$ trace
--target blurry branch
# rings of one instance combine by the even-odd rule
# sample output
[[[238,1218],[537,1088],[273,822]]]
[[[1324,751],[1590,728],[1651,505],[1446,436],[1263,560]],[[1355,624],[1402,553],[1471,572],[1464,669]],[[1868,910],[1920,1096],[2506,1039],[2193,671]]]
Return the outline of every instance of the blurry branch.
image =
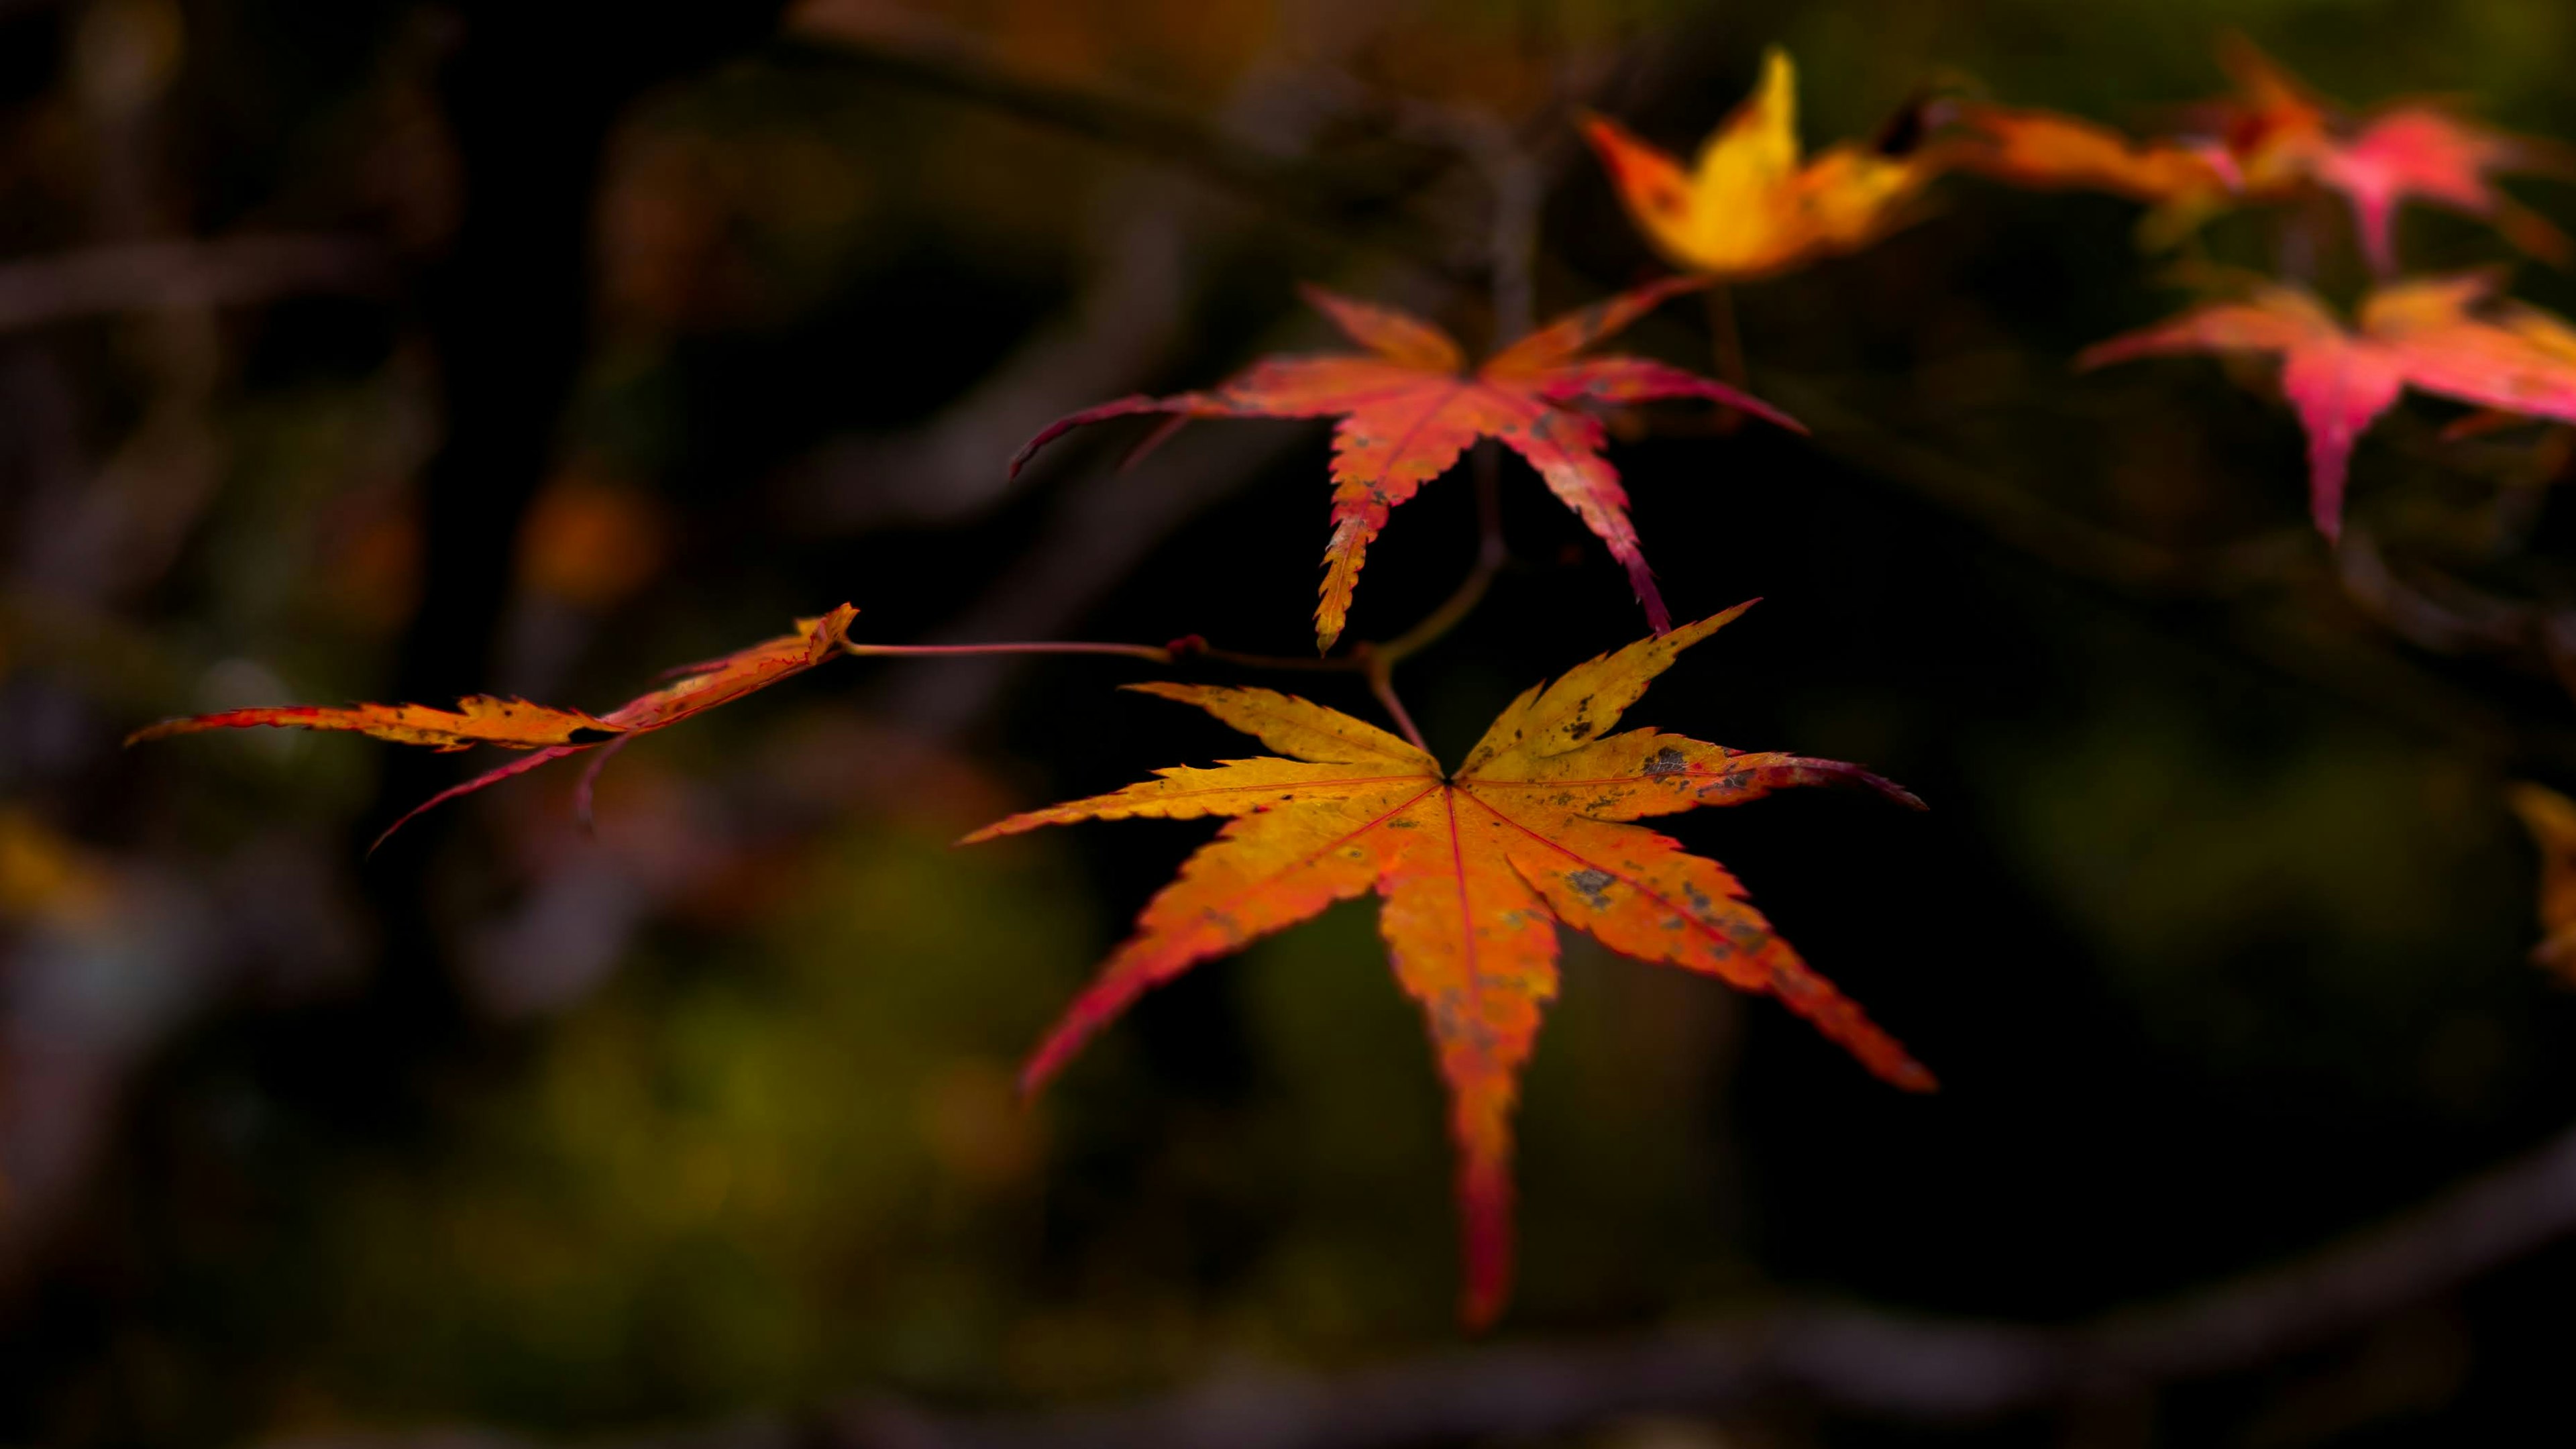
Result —
[[[1121,188],[1142,204],[1122,215],[1097,217],[1089,229],[1089,258],[1072,307],[970,388],[917,427],[891,435],[863,434],[836,439],[800,463],[785,482],[793,514],[834,530],[852,532],[893,523],[952,523],[984,513],[1006,499],[1016,486],[1003,465],[1004,449],[1094,396],[1132,387],[1163,365],[1183,338],[1182,317],[1203,265],[1197,244],[1207,222],[1168,196],[1131,195],[1158,189],[1145,184]]]
[[[1793,1306],[1620,1342],[1495,1346],[1335,1377],[1248,1375],[1216,1379],[1166,1399],[1122,1408],[1012,1420],[944,1418],[885,1404],[855,1406],[828,1423],[822,1441],[864,1449],[1151,1449],[1206,1444],[1238,1449],[1358,1449],[1555,1434],[1634,1414],[1720,1413],[1786,1393],[1866,1416],[1922,1421],[1971,1421],[2107,1397],[2250,1367],[2322,1345],[2438,1295],[2576,1230],[2576,1129],[2524,1157],[2455,1188],[2427,1205],[2311,1256],[2183,1297],[2064,1328],[1916,1317],[1836,1305]]]
[[[893,20],[884,7],[843,5],[813,0],[796,7],[785,28],[789,45],[865,77],[950,99],[1185,168],[1268,207],[1309,216],[1342,210],[1386,195],[1393,180],[1382,168],[1327,164],[1303,158],[1294,150],[1265,146],[1160,103],[1091,86],[1073,86],[1017,72],[991,58],[969,35],[920,19]]]
[[[382,253],[367,243],[337,237],[274,235],[207,241],[146,242],[106,246],[54,256],[0,261],[0,331],[37,326],[89,315],[181,308],[206,308],[262,302],[296,294],[373,291],[385,285],[389,273]]]
[[[1367,1449],[1454,1442],[1521,1441],[1642,1415],[1718,1415],[1787,1395],[1867,1418],[1958,1424],[2128,1396],[2164,1385],[2249,1369],[2333,1343],[2576,1231],[2576,1128],[2527,1154],[2394,1219],[2309,1256],[2184,1296],[2065,1327],[1918,1316],[1833,1304],[1795,1304],[1632,1338],[1475,1347],[1335,1376],[1252,1370],[1221,1374],[1166,1397],[1120,1406],[1005,1417],[936,1412],[882,1398],[859,1398],[804,1419],[744,1419],[600,1449]],[[299,1440],[291,1449],[527,1449],[527,1441],[484,1431],[448,1430],[425,1434]]]
[[[1479,527],[1478,552],[1469,572],[1449,597],[1409,629],[1371,650],[1385,668],[1425,649],[1456,627],[1480,604],[1509,557],[1501,523],[1499,488],[1501,462],[1500,449],[1491,439],[1479,441],[1471,458]]]
[[[1388,97],[1400,133],[1428,140],[1468,159],[1479,173],[1489,192],[1490,217],[1486,248],[1496,344],[1525,335],[1535,326],[1535,267],[1547,174],[1507,123],[1491,112],[1478,108],[1433,103],[1410,97]]]
[[[2336,554],[2337,575],[2347,596],[2364,611],[2416,647],[2444,654],[2481,653],[2534,662],[2540,655],[2542,626],[2540,609],[2485,595],[2453,580],[2436,578],[2420,589],[2395,573],[2370,532],[2356,526],[2348,529]]]
[[[2420,585],[2400,575],[2366,531],[2349,529],[2337,554],[2338,577],[2346,594],[2359,609],[2417,647],[2434,653],[2488,656],[2529,673],[2552,677],[2572,697],[2576,697],[2576,610],[2494,596],[2448,575],[2427,572]]]
[[[2290,530],[2201,555],[2155,545],[2063,510],[2030,488],[1897,434],[1845,406],[1817,384],[1765,368],[1764,393],[1811,428],[1814,446],[1864,473],[1895,484],[1976,525],[2005,544],[2069,572],[2127,592],[2170,597],[2226,597],[2278,580],[2317,544],[2306,529]]]
[[[1061,633],[1191,515],[1260,475],[1301,441],[1290,428],[1194,429],[1136,467],[1067,494],[1036,541],[983,597],[929,639],[951,643],[997,638],[1047,638]],[[1025,660],[998,657],[920,667],[888,681],[884,707],[913,726],[936,734],[961,730],[986,714]]]
[[[1817,384],[1765,370],[1765,393],[1813,429],[1812,445],[1872,479],[1916,495],[2057,574],[2096,585],[2169,616],[2180,610],[2197,616],[2166,621],[2199,627],[2260,664],[2505,766],[2576,776],[2576,731],[2555,717],[2540,718],[2482,690],[2467,687],[2391,645],[2385,630],[2399,620],[2429,640],[2431,601],[2397,594],[2393,575],[2347,557],[2339,575],[2320,541],[2300,527],[2209,550],[2186,552],[2143,541],[2061,509],[2037,491],[1884,427],[1839,403]],[[2465,624],[2460,616],[2445,616],[2442,625]]]

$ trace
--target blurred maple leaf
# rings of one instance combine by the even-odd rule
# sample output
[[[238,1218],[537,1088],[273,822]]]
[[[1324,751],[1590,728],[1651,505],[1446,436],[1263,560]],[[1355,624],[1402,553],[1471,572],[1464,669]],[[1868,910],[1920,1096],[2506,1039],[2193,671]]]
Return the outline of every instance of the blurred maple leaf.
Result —
[[[224,728],[279,727],[355,733],[454,753],[482,743],[532,753],[437,794],[405,814],[377,838],[377,845],[424,810],[572,754],[606,744],[579,786],[578,808],[587,817],[589,793],[600,769],[630,738],[659,730],[813,668],[842,649],[857,610],[846,602],[818,619],[796,621],[796,631],[716,659],[679,667],[676,680],[600,716],[492,696],[467,697],[452,711],[410,704],[363,704],[341,707],[291,706],[240,709],[164,721],[131,733],[126,744]]]
[[[1506,1300],[1510,1268],[1510,1113],[1544,1005],[1556,995],[1556,921],[1588,932],[1613,950],[1775,994],[1884,1079],[1910,1090],[1931,1090],[1933,1076],[1777,937],[1726,869],[1629,820],[1754,800],[1780,787],[1854,783],[1919,809],[1912,794],[1853,765],[1774,753],[1747,753],[1651,730],[1606,733],[1681,652],[1740,615],[1749,603],[1588,662],[1514,700],[1454,774],[1407,741],[1342,713],[1272,690],[1152,683],[1128,687],[1197,706],[1288,756],[1225,761],[1212,768],[1174,767],[1119,791],[1016,815],[967,837],[970,842],[1086,819],[1232,817],[1143,911],[1136,929],[1024,1066],[1022,1085],[1033,1092],[1148,988],[1373,888],[1386,901],[1379,920],[1399,985],[1425,1008],[1452,1106],[1465,1260],[1463,1315],[1473,1325],[1488,1323]]]
[[[646,491],[615,479],[594,460],[584,460],[551,477],[532,502],[518,538],[517,571],[519,583],[585,610],[606,610],[637,591],[662,567],[674,532],[668,511]]]
[[[1468,373],[1460,345],[1427,320],[1308,286],[1306,298],[1367,352],[1265,358],[1213,390],[1163,397],[1132,395],[1063,417],[1036,435],[1010,460],[1014,475],[1042,446],[1076,427],[1128,415],[1164,412],[1175,419],[1136,451],[1142,454],[1191,417],[1341,417],[1335,431],[1333,525],[1316,619],[1319,649],[1328,650],[1342,633],[1367,548],[1394,509],[1451,466],[1480,437],[1493,437],[1518,452],[1623,564],[1654,631],[1668,631],[1671,622],[1641,551],[1617,473],[1598,453],[1606,441],[1601,422],[1575,404],[1614,405],[1677,397],[1707,398],[1804,433],[1803,425],[1735,388],[1656,361],[1625,355],[1577,356],[1673,295],[1705,284],[1687,276],[1649,284],[1560,317],[1508,346]]]
[[[1729,281],[1765,276],[1866,246],[1894,225],[1901,207],[1929,182],[1939,163],[1931,152],[1891,155],[1853,141],[1831,146],[1802,167],[1796,120],[1796,80],[1791,58],[1776,46],[1764,56],[1762,77],[1754,93],[1705,140],[1691,170],[1607,117],[1587,114],[1582,125],[1626,207],[1651,244],[1675,266]]]
[[[1958,130],[1944,140],[1942,151],[1954,167],[2034,189],[2083,189],[2104,191],[2197,214],[2223,206],[2240,185],[2234,158],[2217,142],[2186,139],[2135,140],[2113,128],[2082,118],[2042,109],[2010,107],[1976,100],[1941,104],[1934,113]]]
[[[2576,981],[2576,802],[2555,790],[2523,781],[2508,788],[2507,800],[2528,830],[2541,856],[2537,911],[2544,938],[2531,952],[2534,962],[2550,968],[2571,981]]]
[[[2160,204],[2149,224],[2150,239],[2172,242],[2233,200],[2271,200],[2315,186],[2340,193],[2352,206],[2363,252],[2375,271],[2386,277],[2397,270],[2393,240],[2395,210],[2412,198],[2483,218],[2524,252],[2562,266],[2571,259],[2567,235],[2495,188],[2493,173],[2570,170],[2565,148],[2484,125],[2435,99],[2396,101],[2363,120],[2349,117],[2239,35],[2223,39],[2219,59],[2236,84],[2237,94],[2194,107],[2190,134],[2139,143],[2095,123],[2056,113],[1963,102],[1945,108],[1963,135],[1940,150],[1956,165],[2023,186],[2096,188]]]
[[[2245,299],[2196,309],[2166,322],[2095,345],[2079,356],[2077,366],[2087,368],[2146,356],[2198,351],[2278,352],[2283,358],[2282,387],[2308,434],[2312,516],[2329,540],[2338,536],[2350,452],[2356,439],[2409,388],[2513,414],[2576,421],[2576,342],[2563,322],[2537,310],[2505,302],[2478,314],[2490,301],[2496,279],[2484,274],[2407,281],[2382,287],[2363,300],[2356,329],[2348,329],[2322,302],[2301,288],[2262,284]]]

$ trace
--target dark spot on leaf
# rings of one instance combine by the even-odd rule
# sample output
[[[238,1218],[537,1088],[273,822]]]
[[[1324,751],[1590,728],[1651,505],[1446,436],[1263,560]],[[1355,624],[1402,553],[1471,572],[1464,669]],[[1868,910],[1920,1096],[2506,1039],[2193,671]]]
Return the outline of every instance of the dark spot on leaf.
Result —
[[[1606,910],[1609,906],[1606,889],[1615,882],[1615,877],[1596,869],[1587,868],[1567,873],[1564,878],[1569,885],[1585,898],[1595,910]]]
[[[1649,759],[1644,768],[1644,772],[1648,778],[1662,778],[1683,772],[1687,767],[1686,757],[1678,750],[1666,747]]]

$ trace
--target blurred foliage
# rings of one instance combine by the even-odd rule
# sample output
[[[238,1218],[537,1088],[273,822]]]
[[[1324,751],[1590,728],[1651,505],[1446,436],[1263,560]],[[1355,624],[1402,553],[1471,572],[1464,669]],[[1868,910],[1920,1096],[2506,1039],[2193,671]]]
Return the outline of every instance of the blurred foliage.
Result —
[[[1492,109],[1556,149],[1539,302],[1571,306],[1652,266],[1555,109],[1580,90],[1667,146],[1697,140],[1778,41],[1798,56],[1809,142],[1866,134],[1933,79],[2128,123],[2219,88],[2211,37],[2235,25],[2342,99],[2452,90],[2513,129],[2576,138],[2562,72],[2576,12],[2546,0],[1577,4],[1450,0],[1395,6],[1012,0],[793,6],[777,39],[701,53],[612,97],[579,245],[591,319],[532,502],[489,514],[506,552],[488,671],[411,675],[447,623],[419,612],[442,548],[428,472],[457,425],[436,364],[450,310],[510,259],[459,248],[495,155],[452,132],[445,66],[514,34],[498,8],[239,0],[0,0],[0,263],[159,237],[300,232],[362,239],[387,282],[220,306],[130,308],[0,334],[0,1435],[36,1443],[239,1441],[367,1426],[483,1422],[588,1436],[883,1390],[972,1405],[1052,1403],[1170,1385],[1250,1359],[1350,1365],[1454,1343],[1452,1227],[1437,1085],[1363,908],[1347,908],[1156,994],[1029,1112],[1009,1085],[1020,1054],[1199,831],[1131,822],[961,853],[943,842],[1011,808],[1241,749],[1229,733],[1111,689],[1126,665],[844,664],[635,749],[606,776],[595,841],[570,825],[564,778],[504,786],[363,862],[363,842],[435,784],[358,741],[237,736],[120,755],[122,732],[163,713],[488,688],[594,705],[851,597],[865,638],[906,643],[948,627],[1301,649],[1324,502],[1321,429],[1122,486],[1105,447],[1003,492],[1004,435],[957,468],[896,450],[1113,302],[1136,334],[1067,370],[1065,404],[1205,381],[1264,345],[1312,341],[1287,286],[1299,276],[1421,304],[1480,338],[1484,192],[1387,120],[1393,96]],[[1658,413],[1614,446],[1677,613],[1770,600],[1655,689],[1652,718],[1706,739],[1868,761],[1933,802],[1919,821],[1843,799],[1782,799],[1673,831],[1736,869],[1789,938],[1944,1075],[1941,1098],[1899,1100],[1767,1004],[1575,945],[1525,1093],[1520,1334],[1630,1329],[1813,1289],[1950,1312],[2075,1316],[2237,1272],[2336,1236],[2538,1138],[2576,1110],[2569,998],[2529,965],[2532,862],[2499,798],[2508,773],[2576,774],[2554,682],[2400,642],[2342,600],[2302,516],[2296,428],[2212,365],[2068,377],[2075,348],[2167,310],[2118,202],[1946,182],[1928,216],[1875,250],[1736,295],[1755,391],[1867,423],[1808,444]],[[2370,1339],[2071,1427],[2066,1443],[2445,1444],[2564,1436],[2565,1250]],[[2358,458],[2354,516],[2410,558],[2541,597],[2568,586],[2566,521],[2530,437],[2445,442],[2432,408],[2396,419]],[[1513,692],[1629,635],[1634,605],[1581,529],[1517,470],[1504,480],[1515,563],[1483,613],[1406,679],[1435,748],[1455,753]],[[1341,200],[1311,208],[835,53],[947,51],[1323,166]],[[2271,570],[2250,587],[2134,587],[1900,474],[1924,457],[2220,576],[2245,557]],[[1467,490],[1437,485],[1383,543],[1355,632],[1392,633],[1445,593],[1469,555]],[[1884,1444],[1890,1431],[1790,1408],[1746,1425],[1619,1425],[1586,1442],[1618,1446]],[[2495,257],[2476,228],[2409,211],[2401,241],[2428,269]],[[2242,215],[2211,230],[2203,260],[2270,266],[2281,219]],[[1636,331],[1640,349],[1698,365],[1709,325],[1681,306]],[[641,14],[571,37],[609,72]],[[2563,309],[2569,280],[2525,268],[2519,292]],[[2545,180],[2516,192],[2565,221],[2576,198]],[[2027,1424],[1921,1442],[2038,1443]]]

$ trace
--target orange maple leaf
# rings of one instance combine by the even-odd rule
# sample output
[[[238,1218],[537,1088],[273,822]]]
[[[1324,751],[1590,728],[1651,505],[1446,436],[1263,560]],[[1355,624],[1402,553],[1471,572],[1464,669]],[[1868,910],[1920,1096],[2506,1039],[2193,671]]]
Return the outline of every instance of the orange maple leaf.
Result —
[[[1423,1006],[1451,1097],[1465,1257],[1463,1314],[1472,1325],[1489,1322],[1506,1298],[1510,1265],[1510,1109],[1546,1003],[1556,994],[1556,922],[1587,931],[1615,951],[1775,994],[1892,1084],[1929,1091],[1933,1077],[1775,934],[1725,868],[1630,820],[1746,801],[1790,785],[1857,784],[1919,809],[1910,793],[1853,765],[1774,753],[1746,753],[1655,730],[1608,731],[1681,652],[1740,615],[1750,603],[1585,663],[1511,703],[1453,774],[1407,741],[1334,710],[1265,689],[1149,683],[1129,687],[1199,707],[1286,755],[1162,769],[1154,781],[1012,817],[967,837],[970,842],[1085,819],[1230,817],[1216,839],[1191,856],[1025,1066],[1022,1085],[1033,1092],[1149,987],[1369,890],[1384,898],[1380,924],[1400,986]]]
[[[1213,390],[1158,398],[1136,394],[1068,415],[1036,434],[1010,461],[1013,474],[1050,441],[1079,426],[1134,414],[1165,413],[1176,418],[1148,447],[1190,417],[1340,417],[1334,436],[1332,523],[1316,618],[1319,648],[1328,651],[1343,631],[1365,553],[1395,508],[1448,469],[1479,437],[1494,437],[1521,455],[1622,563],[1656,633],[1670,629],[1670,619],[1641,552],[1617,473],[1599,454],[1606,440],[1601,422],[1577,404],[1613,405],[1677,397],[1704,397],[1804,433],[1796,420],[1732,387],[1656,361],[1625,355],[1578,356],[1672,295],[1706,284],[1698,278],[1673,278],[1638,288],[1551,321],[1467,372],[1462,348],[1437,326],[1408,314],[1307,286],[1306,298],[1368,353],[1267,357]]]
[[[2416,199],[2485,219],[2520,250],[2558,265],[2568,263],[2572,246],[2563,232],[2496,189],[2491,177],[2503,172],[2567,171],[2563,147],[2483,125],[2437,99],[2397,101],[2364,118],[2351,118],[2240,36],[2229,35],[2221,44],[2220,61],[2238,87],[2235,95],[2199,106],[2193,134],[2139,143],[2091,122],[2050,112],[1967,102],[1949,108],[1965,139],[1946,151],[1954,165],[2025,186],[2096,188],[2161,204],[2149,232],[2171,241],[2233,200],[2271,200],[2318,186],[2342,195],[2352,208],[2365,257],[2381,276],[2395,273],[2394,217],[2401,204]]]
[[[2511,414],[2576,421],[2576,348],[2569,348],[2566,324],[2534,309],[2506,303],[2488,310],[2495,279],[2472,274],[2391,284],[2370,294],[2360,307],[2357,329],[2349,329],[2312,294],[2294,287],[2265,283],[2243,300],[2200,308],[2158,325],[2098,344],[2079,355],[2077,366],[2088,368],[2145,356],[2196,351],[2278,352],[2283,358],[2282,387],[2308,434],[2312,516],[2329,540],[2338,536],[2349,458],[2355,439],[2409,387]]]
[[[125,744],[225,728],[282,727],[355,733],[452,752],[486,744],[534,753],[441,792],[406,813],[376,839],[375,846],[427,809],[564,757],[605,744],[579,785],[578,808],[587,819],[590,791],[601,768],[628,740],[669,726],[814,667],[842,649],[857,610],[846,602],[818,619],[796,621],[796,631],[716,659],[679,667],[675,680],[599,717],[490,695],[462,699],[454,712],[407,704],[363,704],[341,707],[290,706],[240,709],[164,721],[131,733]]]
[[[1868,245],[1889,229],[1938,168],[1930,153],[1891,156],[1853,141],[1833,145],[1802,166],[1797,128],[1795,70],[1785,50],[1768,49],[1757,90],[1710,134],[1687,173],[1675,158],[1606,117],[1587,114],[1581,122],[1625,206],[1650,243],[1676,266],[1715,278],[1735,280],[1763,277]]]
[[[2111,127],[2078,117],[2041,109],[2011,107],[1980,101],[1957,101],[1939,107],[1939,113],[1959,130],[1943,144],[1943,153],[1954,167],[2035,189],[2089,189],[2156,203],[2217,202],[2238,189],[2239,179],[2233,157],[2216,142],[2160,139],[2136,140]]]

